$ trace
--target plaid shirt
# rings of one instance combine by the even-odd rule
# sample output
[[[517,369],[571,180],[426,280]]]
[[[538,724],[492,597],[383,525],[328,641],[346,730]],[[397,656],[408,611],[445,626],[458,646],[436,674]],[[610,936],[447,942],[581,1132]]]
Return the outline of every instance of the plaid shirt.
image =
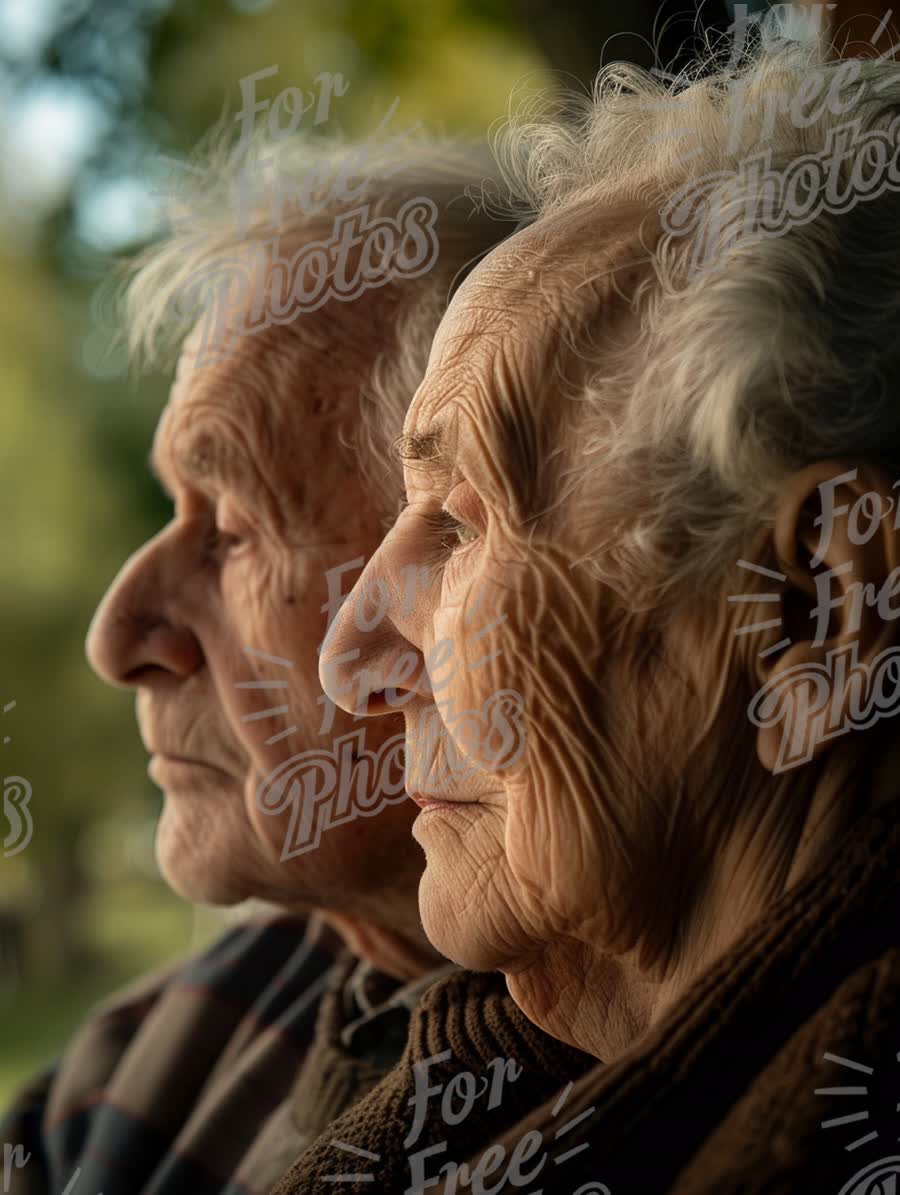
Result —
[[[232,929],[208,949],[184,963],[141,979],[100,1006],[76,1035],[61,1061],[23,1092],[0,1127],[0,1193],[4,1186],[4,1157],[8,1163],[9,1195],[230,1195],[263,1195],[308,1143],[292,1117],[290,1093],[313,1038],[320,999],[329,984],[343,943],[321,922],[281,917]]]

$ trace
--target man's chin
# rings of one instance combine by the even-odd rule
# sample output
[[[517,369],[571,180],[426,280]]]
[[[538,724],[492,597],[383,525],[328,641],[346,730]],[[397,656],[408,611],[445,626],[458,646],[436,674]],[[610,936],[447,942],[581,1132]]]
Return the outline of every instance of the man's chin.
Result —
[[[188,902],[221,906],[235,905],[255,895],[249,863],[254,850],[246,834],[227,834],[227,818],[223,817],[215,829],[204,824],[206,818],[185,816],[179,806],[185,798],[167,796],[157,828],[155,846],[157,864],[164,880],[173,891]]]
[[[217,877],[206,875],[200,875],[195,871],[188,871],[175,862],[169,860],[157,852],[157,861],[162,878],[174,893],[189,903],[225,907],[234,906],[249,898],[251,894],[240,890],[225,877]]]

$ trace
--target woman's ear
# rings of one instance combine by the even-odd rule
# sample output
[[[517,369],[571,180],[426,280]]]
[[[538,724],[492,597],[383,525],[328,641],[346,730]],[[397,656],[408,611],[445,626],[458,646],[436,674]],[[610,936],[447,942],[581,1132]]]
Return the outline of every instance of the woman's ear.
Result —
[[[809,761],[825,749],[832,740],[854,729],[863,729],[900,708],[900,648],[894,647],[900,627],[900,516],[896,484],[882,469],[863,463],[825,461],[806,467],[786,480],[776,498],[772,540],[783,579],[768,587],[779,591],[781,618],[770,620],[756,660],[756,677],[762,686],[750,704],[749,716],[758,728],[757,751],[761,763],[774,774]]]

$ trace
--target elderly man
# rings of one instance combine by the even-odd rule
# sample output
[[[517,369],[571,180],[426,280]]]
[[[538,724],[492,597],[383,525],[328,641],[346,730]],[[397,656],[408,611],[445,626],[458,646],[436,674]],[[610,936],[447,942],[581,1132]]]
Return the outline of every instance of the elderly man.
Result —
[[[225,906],[258,897],[279,909],[231,931],[198,957],[146,979],[107,1003],[79,1032],[59,1066],[24,1094],[3,1126],[3,1140],[15,1147],[10,1188],[15,1193],[77,1190],[94,1193],[264,1191],[300,1148],[392,1064],[404,1040],[408,1010],[441,961],[422,935],[414,896],[422,861],[409,833],[411,810],[397,799],[396,776],[386,764],[396,724],[373,734],[324,699],[317,683],[318,651],[328,620],[377,544],[400,489],[387,449],[424,370],[430,339],[455,277],[492,245],[503,225],[472,216],[460,194],[482,171],[476,154],[411,148],[402,169],[359,171],[366,154],[349,148],[316,156],[344,188],[302,210],[259,208],[236,229],[209,196],[229,193],[221,178],[195,197],[194,216],[141,262],[128,295],[135,348],[190,330],[153,446],[152,468],[175,506],[171,522],[126,563],[98,610],[88,640],[89,661],[103,679],[135,691],[140,734],[164,798],[156,839],[159,864],[168,883],[187,900]]]
[[[322,655],[322,679],[336,700],[385,717],[401,705],[416,767],[414,833],[427,855],[419,902],[429,940],[462,965],[503,971],[516,1012],[452,974],[421,1000],[402,1063],[307,1152],[278,1189],[279,1195],[319,1195],[336,1169],[335,1140],[377,1157],[381,1191],[609,1193],[882,1193],[897,1190],[898,1006],[900,999],[900,667],[900,413],[896,324],[900,280],[900,70],[892,63],[822,63],[816,50],[794,43],[754,50],[737,72],[715,70],[675,93],[628,67],[608,73],[576,125],[546,123],[504,148],[538,219],[489,255],[458,290],[438,332],[402,438],[407,504],[333,625]],[[521,1044],[523,1017],[559,1042],[595,1059],[586,1077],[575,1066],[537,1111],[519,1069],[497,1080],[496,1043]],[[374,635],[356,622],[353,606],[369,592],[398,593],[405,570],[426,560],[439,580]],[[498,696],[520,708],[525,750],[501,752],[482,731]],[[450,1074],[451,1024],[435,1015],[455,998],[468,1031],[467,1082]],[[394,692],[380,680],[402,655],[407,676]],[[367,1189],[345,1164],[346,1191]]]

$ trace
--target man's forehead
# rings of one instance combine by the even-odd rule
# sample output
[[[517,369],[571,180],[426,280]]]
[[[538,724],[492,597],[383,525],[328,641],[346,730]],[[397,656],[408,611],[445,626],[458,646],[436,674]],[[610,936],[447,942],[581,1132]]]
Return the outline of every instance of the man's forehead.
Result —
[[[314,492],[317,477],[338,464],[339,425],[352,416],[382,345],[379,326],[371,311],[358,302],[330,304],[301,316],[289,326],[274,325],[237,336],[229,352],[198,364],[195,349],[202,343],[203,327],[198,327],[185,339],[166,407],[160,419],[150,457],[151,467],[169,489],[176,483],[233,488],[254,500],[263,490],[276,489],[287,506],[295,494]]]
[[[195,356],[199,333],[197,329],[187,338],[177,364],[169,398],[158,425],[151,454],[151,464],[160,475],[174,470],[185,482],[240,481],[248,472],[248,465],[259,464],[267,453],[275,430],[287,423],[291,405],[300,409],[323,382],[318,381],[313,367],[304,370],[302,353],[297,354],[294,369],[273,370],[275,352],[284,353],[285,347],[266,344],[265,333],[281,329],[268,329],[256,336],[250,335],[235,343],[231,352],[198,364]],[[305,385],[291,384],[291,378],[305,378]],[[292,346],[296,354],[300,345]]]
[[[234,438],[226,433],[227,424],[217,418],[213,409],[201,405],[193,406],[188,398],[176,404],[172,398],[159,419],[149,458],[150,468],[167,487],[174,481],[200,488],[245,483],[248,478],[248,453],[237,451]],[[231,431],[238,430],[232,423]],[[240,438],[246,445],[246,437]]]
[[[331,323],[322,319],[322,310],[303,314],[293,325],[243,326],[228,327],[223,319],[217,326],[218,312],[207,313],[190,331],[184,339],[175,370],[175,387],[183,396],[186,386],[209,389],[226,387],[236,379],[245,379],[249,372],[265,370],[267,362],[289,351],[298,363],[303,364],[319,355],[325,354],[333,337]]]
[[[175,375],[157,432],[157,437],[164,440],[196,422],[201,414],[215,417],[227,414],[231,420],[250,423],[257,405],[252,387],[245,384],[253,362],[234,350],[226,356],[197,365],[193,359],[190,347],[186,343],[176,366]],[[278,400],[272,396],[273,404]]]

